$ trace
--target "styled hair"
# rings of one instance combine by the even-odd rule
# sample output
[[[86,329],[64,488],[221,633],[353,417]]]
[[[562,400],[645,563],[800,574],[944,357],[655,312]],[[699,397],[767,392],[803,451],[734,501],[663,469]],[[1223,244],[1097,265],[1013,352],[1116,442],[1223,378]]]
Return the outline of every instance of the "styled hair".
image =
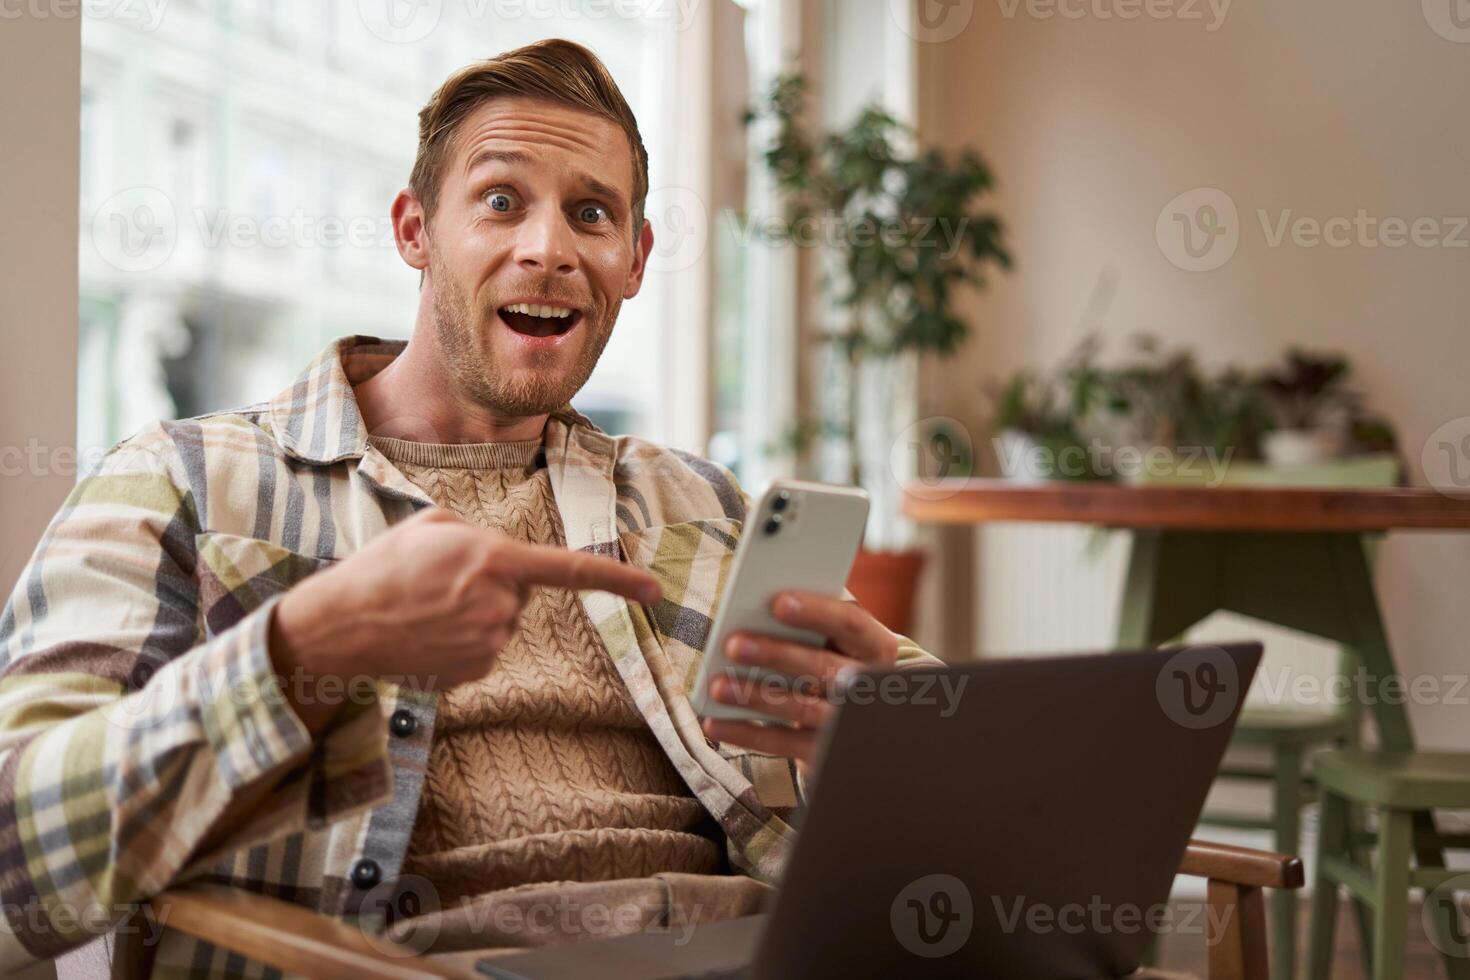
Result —
[[[425,210],[426,219],[434,213],[445,168],[453,152],[454,139],[461,123],[481,104],[497,97],[524,97],[540,99],[592,113],[617,124],[625,134],[632,150],[633,176],[632,209],[635,239],[639,232],[648,185],[648,158],[634,115],[604,63],[586,47],[564,39],[547,39],[465,66],[449,76],[420,111],[417,153],[409,185]]]

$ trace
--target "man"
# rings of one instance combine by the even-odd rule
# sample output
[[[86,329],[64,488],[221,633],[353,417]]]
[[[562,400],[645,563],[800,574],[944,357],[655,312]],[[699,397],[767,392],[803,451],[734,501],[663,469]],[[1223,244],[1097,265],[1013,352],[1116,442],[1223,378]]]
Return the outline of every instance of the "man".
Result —
[[[396,935],[432,951],[523,945],[752,912],[783,865],[818,729],[831,712],[823,684],[844,668],[926,656],[848,601],[816,595],[781,596],[775,615],[833,638],[823,651],[748,635],[732,641],[732,657],[816,682],[762,706],[790,724],[699,723],[687,700],[747,501],[729,473],[706,460],[602,433],[566,404],[591,373],[624,301],[638,294],[653,236],[642,216],[648,164],[634,118],[604,67],[588,50],[550,40],[469,67],[449,78],[421,112],[417,163],[391,208],[399,253],[423,278],[411,342],[348,337],[332,345],[271,402],[148,427],[114,448],[53,519],[0,619],[0,827],[4,833],[2,967],[56,955],[119,922],[132,906],[174,883],[199,876],[287,898],[378,932],[392,922]],[[168,930],[147,948],[130,932],[116,954],[154,975],[240,974],[242,959]],[[596,906],[615,913],[600,926],[568,912]],[[734,702],[741,693],[717,681],[714,696]]]

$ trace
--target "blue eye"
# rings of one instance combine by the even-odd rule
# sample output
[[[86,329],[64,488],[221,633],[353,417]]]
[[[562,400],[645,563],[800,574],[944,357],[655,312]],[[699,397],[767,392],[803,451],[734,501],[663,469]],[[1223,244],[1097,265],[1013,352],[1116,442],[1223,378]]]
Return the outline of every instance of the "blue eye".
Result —
[[[491,209],[500,212],[505,212],[510,210],[513,205],[513,201],[510,195],[504,192],[493,192],[485,198]]]
[[[578,215],[579,219],[589,224],[594,224],[610,219],[606,209],[598,205],[588,204],[579,208]]]

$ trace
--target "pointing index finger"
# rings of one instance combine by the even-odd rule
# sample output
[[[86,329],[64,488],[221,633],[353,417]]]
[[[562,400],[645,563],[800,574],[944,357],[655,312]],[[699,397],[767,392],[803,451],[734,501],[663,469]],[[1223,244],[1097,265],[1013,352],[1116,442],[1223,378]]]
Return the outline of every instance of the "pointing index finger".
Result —
[[[499,551],[503,559],[496,571],[522,583],[574,589],[607,591],[645,604],[657,602],[661,596],[661,588],[656,578],[649,572],[607,557],[575,551],[507,541],[500,544]]]

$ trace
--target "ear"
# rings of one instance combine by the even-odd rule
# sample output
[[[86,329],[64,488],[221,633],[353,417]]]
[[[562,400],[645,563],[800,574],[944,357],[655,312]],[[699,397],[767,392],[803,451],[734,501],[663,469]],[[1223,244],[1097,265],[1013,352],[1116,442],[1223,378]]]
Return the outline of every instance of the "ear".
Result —
[[[396,195],[391,208],[391,217],[397,250],[402,258],[410,267],[423,271],[429,266],[429,249],[427,219],[422,205],[410,189],[405,188]]]
[[[651,222],[644,220],[634,248],[634,258],[623,295],[623,299],[631,299],[637,295],[640,290],[646,268],[647,259],[652,249],[654,237]]]

